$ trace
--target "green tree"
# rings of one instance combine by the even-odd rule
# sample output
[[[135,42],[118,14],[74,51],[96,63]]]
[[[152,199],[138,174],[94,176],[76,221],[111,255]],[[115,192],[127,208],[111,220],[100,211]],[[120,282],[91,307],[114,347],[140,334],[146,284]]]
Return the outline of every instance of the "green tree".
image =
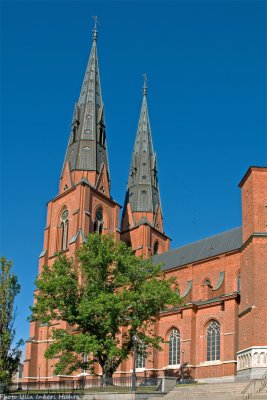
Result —
[[[15,335],[14,322],[15,318],[14,307],[14,303],[16,296],[20,291],[20,287],[16,274],[11,273],[12,263],[11,261],[7,261],[5,257],[1,257],[0,262],[0,336],[0,381],[8,384],[11,382],[13,374],[17,371],[21,355],[21,351],[19,348],[23,341],[19,341],[12,349],[12,345]]]
[[[171,306],[176,306],[181,303],[175,279],[166,279],[162,273],[159,265],[154,265],[151,260],[144,260],[135,256],[130,248],[123,242],[113,240],[112,236],[106,235],[90,234],[85,242],[78,250],[75,255],[75,261],[60,254],[51,267],[45,266],[36,281],[37,291],[35,304],[32,308],[32,318],[47,324],[57,320],[67,321],[70,329],[53,329],[52,334],[53,342],[44,355],[49,359],[59,356],[59,360],[55,366],[55,373],[69,372],[79,369],[89,369],[95,361],[102,367],[102,384],[108,383],[121,362],[133,352],[133,336],[137,335],[148,348],[159,348],[163,338],[153,335],[153,325],[162,309]],[[119,338],[122,328],[124,332],[122,342]],[[88,355],[89,362],[83,355]]]

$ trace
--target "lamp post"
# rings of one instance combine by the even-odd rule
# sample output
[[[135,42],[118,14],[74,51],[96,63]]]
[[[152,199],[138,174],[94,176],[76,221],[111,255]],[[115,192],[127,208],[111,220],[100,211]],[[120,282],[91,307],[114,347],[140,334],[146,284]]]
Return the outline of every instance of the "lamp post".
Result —
[[[87,372],[86,374],[86,369],[83,369],[82,386],[83,390],[84,390],[86,383],[86,378]],[[83,353],[83,362],[84,364],[87,362],[88,356],[87,358],[87,353]]]
[[[182,359],[181,372],[182,384],[184,384],[184,348],[182,351]]]
[[[40,390],[40,365],[38,368],[38,377],[39,379],[38,378],[39,384],[39,392]]]
[[[19,390],[19,381],[20,367],[19,368],[20,364],[18,364],[17,375],[17,390]]]
[[[137,336],[135,335],[134,334],[132,338],[133,342],[133,363],[132,380],[132,391],[135,392],[136,390],[136,350]]]

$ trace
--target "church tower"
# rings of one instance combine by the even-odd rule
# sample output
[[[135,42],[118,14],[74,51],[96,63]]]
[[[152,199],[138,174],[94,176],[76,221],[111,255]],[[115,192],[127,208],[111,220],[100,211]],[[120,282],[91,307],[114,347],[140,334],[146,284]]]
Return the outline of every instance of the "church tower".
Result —
[[[88,234],[95,231],[102,233],[113,233],[119,240],[119,220],[120,206],[110,197],[110,179],[105,128],[104,105],[102,99],[97,51],[97,26],[95,25],[93,32],[93,38],[91,51],[83,82],[79,99],[74,108],[70,136],[60,180],[58,195],[48,203],[47,216],[47,221],[44,233],[44,246],[39,259],[39,274],[44,265],[52,265],[58,252],[64,252],[68,257],[72,255]],[[30,337],[26,344],[26,358],[24,366],[24,379],[28,381],[53,378],[53,360],[47,360],[44,355],[50,341],[50,334],[52,327],[38,322],[30,322]],[[64,329],[69,329],[64,321],[56,327]]]
[[[71,132],[60,181],[60,193],[76,184],[82,179],[86,179],[92,187],[96,187],[99,179],[103,182],[98,188],[109,197],[110,186],[108,161],[105,128],[104,105],[102,99],[99,70],[97,51],[97,28],[93,29],[93,43],[78,102],[75,104],[71,128]]]
[[[157,160],[156,155],[153,148],[151,131],[148,112],[147,97],[147,79],[145,75],[144,80],[142,105],[130,168],[121,226],[121,239],[131,245],[136,254],[146,258],[152,255],[168,251],[170,246],[170,240],[165,234],[163,230],[163,221],[158,181]]]
[[[262,378],[263,372],[267,372],[267,273],[266,273],[267,261],[267,167],[251,166],[239,184],[242,192],[242,229],[243,243],[241,248],[240,267],[240,302],[238,318],[238,341],[237,364],[237,375],[239,379],[247,379]]]

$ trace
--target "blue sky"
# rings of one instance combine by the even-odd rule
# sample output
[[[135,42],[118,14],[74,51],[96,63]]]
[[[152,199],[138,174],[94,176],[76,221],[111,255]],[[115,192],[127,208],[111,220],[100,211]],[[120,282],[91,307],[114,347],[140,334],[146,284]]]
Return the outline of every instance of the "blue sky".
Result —
[[[102,90],[105,107],[112,190],[113,198],[123,204],[127,178],[141,104],[142,75],[145,71],[148,76],[148,103],[154,146],[157,153],[165,232],[172,238],[173,248],[241,225],[241,205],[238,184],[250,165],[267,165],[266,128],[266,1],[209,1],[97,1],[1,1],[2,31],[1,112],[1,254],[12,260],[23,289],[17,300],[17,336],[26,339],[29,335],[29,328],[26,320],[33,297],[34,282],[37,272],[39,255],[43,246],[43,233],[46,217],[46,203],[57,194],[59,179],[69,135],[74,103],[78,97],[91,45],[92,15],[98,15],[100,22],[98,49]]]

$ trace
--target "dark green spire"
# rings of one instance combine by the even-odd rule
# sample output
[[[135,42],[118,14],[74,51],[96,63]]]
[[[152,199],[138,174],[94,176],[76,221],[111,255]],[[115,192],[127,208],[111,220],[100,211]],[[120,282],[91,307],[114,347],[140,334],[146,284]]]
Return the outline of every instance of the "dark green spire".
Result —
[[[92,47],[81,90],[79,101],[75,104],[72,123],[72,127],[63,169],[66,163],[69,163],[70,171],[76,170],[95,171],[99,173],[103,162],[109,175],[107,150],[106,143],[105,128],[104,105],[102,99],[96,41],[97,43],[97,27],[95,23],[93,33]]]
[[[148,112],[147,99],[147,80],[145,75],[143,91],[143,97],[141,110],[136,137],[131,163],[127,188],[126,203],[130,203],[132,212],[151,212],[156,213],[160,204],[160,197],[158,185],[157,168],[157,164],[156,155],[153,149],[151,131]]]

